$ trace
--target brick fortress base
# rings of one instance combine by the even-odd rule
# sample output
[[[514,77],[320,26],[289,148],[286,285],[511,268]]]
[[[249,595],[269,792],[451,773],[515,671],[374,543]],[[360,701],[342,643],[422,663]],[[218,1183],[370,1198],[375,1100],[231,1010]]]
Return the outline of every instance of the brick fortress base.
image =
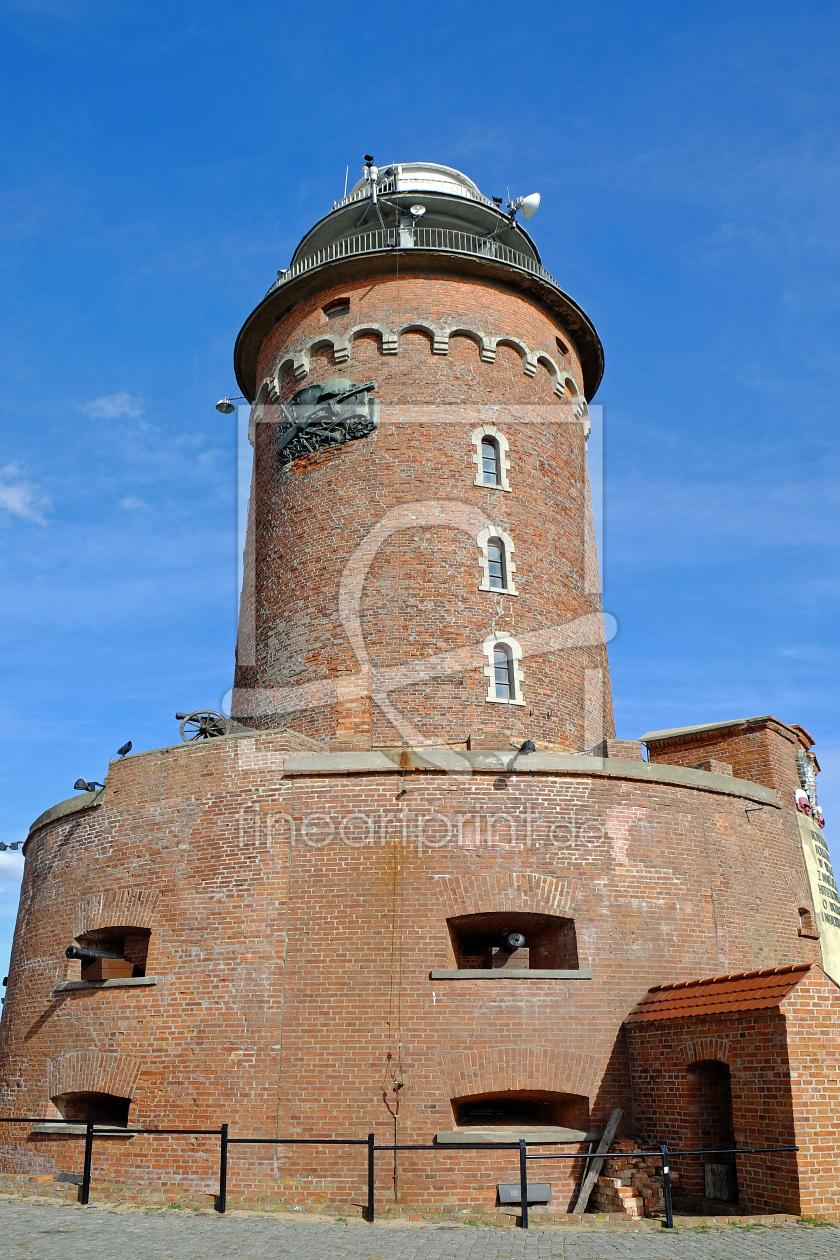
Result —
[[[795,910],[803,892],[791,877],[799,841],[794,810],[781,808],[774,788],[728,775],[633,759],[536,753],[512,763],[510,749],[461,754],[458,774],[442,769],[431,752],[327,754],[286,733],[264,732],[165,749],[112,764],[106,789],[47,812],[29,838],[22,915],[31,924],[9,988],[18,1018],[5,1031],[6,1114],[44,1114],[40,1131],[7,1141],[4,1166],[38,1177],[80,1172],[82,1143],[49,1130],[64,1097],[97,1094],[130,1099],[129,1125],[186,1128],[230,1123],[232,1136],[375,1137],[379,1144],[435,1144],[439,1150],[377,1156],[378,1205],[407,1213],[496,1212],[496,1184],[518,1179],[515,1151],[464,1151],[445,1143],[483,1139],[495,1100],[514,1099],[525,1117],[506,1132],[552,1143],[541,1150],[585,1151],[618,1106],[641,1141],[700,1146],[709,1130],[696,1117],[694,1064],[714,1060],[731,1065],[734,1135],[740,1145],[801,1143],[803,1154],[739,1159],[740,1211],[826,1213],[838,1207],[824,1152],[835,1139],[837,988],[816,965],[817,942],[799,936]],[[233,1148],[229,1175],[232,1201],[357,1211],[366,1191],[363,1147]],[[218,1140],[113,1136],[95,1144],[94,1182],[117,1195],[209,1202],[218,1185]],[[756,957],[783,974],[760,1013],[685,1013],[652,1025],[631,1015],[648,986],[747,970]],[[38,959],[62,960],[64,942],[126,921],[150,932],[144,977],[81,982],[77,963],[52,961],[46,995]],[[531,971],[463,967],[469,945],[457,932],[477,914],[532,927]],[[604,1173],[592,1206],[630,1215],[660,1207],[656,1169],[640,1162],[627,1196],[626,1169]],[[570,1211],[582,1174],[582,1161],[550,1166],[553,1208]],[[559,920],[573,925],[561,958],[533,928]]]

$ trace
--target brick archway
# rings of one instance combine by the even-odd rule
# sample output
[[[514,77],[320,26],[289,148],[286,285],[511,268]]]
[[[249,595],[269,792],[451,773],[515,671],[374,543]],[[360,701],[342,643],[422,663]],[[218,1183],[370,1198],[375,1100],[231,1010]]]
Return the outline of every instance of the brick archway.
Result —
[[[533,1045],[529,1046],[497,1046],[468,1051],[442,1058],[438,1064],[449,1098],[515,1090],[542,1090],[587,1096],[591,1099],[596,1092],[602,1076],[602,1064],[599,1058],[578,1052]]]
[[[581,892],[582,886],[578,881],[559,880],[550,876],[505,871],[504,873],[461,875],[435,881],[446,918],[490,911],[514,911],[561,915],[572,913],[574,904]]]

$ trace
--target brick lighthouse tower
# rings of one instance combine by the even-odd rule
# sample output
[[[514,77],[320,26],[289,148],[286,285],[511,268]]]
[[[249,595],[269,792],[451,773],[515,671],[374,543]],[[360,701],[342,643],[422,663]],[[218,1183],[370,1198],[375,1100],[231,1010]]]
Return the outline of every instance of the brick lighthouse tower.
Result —
[[[359,184],[303,239],[290,264],[240,332],[234,358],[244,396],[255,401],[255,466],[251,540],[234,712],[259,726],[288,725],[338,748],[365,749],[409,743],[467,748],[488,732],[506,730],[517,748],[526,738],[545,748],[579,752],[614,734],[586,474],[587,400],[598,386],[603,364],[600,340],[586,316],[542,267],[536,248],[522,227],[458,171],[425,162],[378,169],[369,163]]]
[[[425,162],[377,169],[370,160],[360,183],[311,230],[238,335],[234,363],[250,411],[254,461],[232,717],[199,722],[196,739],[111,762],[104,786],[50,807],[31,826],[0,1044],[0,1115],[39,1118],[0,1151],[0,1176],[75,1174],[80,1158],[73,1122],[90,1115],[97,1124],[93,1179],[100,1192],[209,1202],[218,1189],[218,1143],[202,1137],[131,1132],[231,1127],[231,1137],[298,1140],[307,1146],[233,1146],[227,1181],[232,1201],[356,1213],[368,1190],[360,1149],[319,1143],[375,1138],[377,1204],[393,1213],[494,1216],[500,1187],[516,1179],[511,1141],[571,1156],[617,1131],[625,1155],[637,1142],[728,1151],[681,1167],[687,1204],[836,1214],[840,1193],[821,1170],[838,1157],[840,905],[821,826],[812,738],[801,726],[764,715],[615,739],[586,467],[587,407],[603,371],[600,342],[588,318],[547,272],[519,218],[535,199],[501,209],[459,171]],[[638,1217],[661,1206],[656,1172],[634,1163],[627,1181],[599,1186],[591,1205]],[[551,1166],[551,1211],[569,1212],[581,1197],[582,1162],[570,1157]],[[769,1155],[752,1149],[796,1144],[798,1151]]]

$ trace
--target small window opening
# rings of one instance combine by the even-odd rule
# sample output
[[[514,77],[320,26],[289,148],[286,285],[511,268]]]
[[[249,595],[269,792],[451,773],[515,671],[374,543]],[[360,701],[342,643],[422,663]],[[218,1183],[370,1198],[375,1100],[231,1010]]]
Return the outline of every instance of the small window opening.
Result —
[[[489,912],[456,917],[447,921],[458,969],[564,969],[577,970],[579,966],[574,919],[526,912]],[[521,940],[510,940],[518,936]]]
[[[807,907],[800,907],[798,911],[799,921],[799,928],[798,935],[805,937],[809,937],[815,939],[819,939],[819,933],[815,926],[811,912]]]
[[[322,309],[327,321],[350,314],[350,298],[343,298],[330,303]]]
[[[504,645],[496,645],[493,652],[495,692],[496,698],[502,700],[515,699],[515,685],[512,656],[509,649]]]
[[[557,348],[564,357],[570,354],[569,348],[560,337],[555,337]]]
[[[499,537],[491,537],[487,544],[488,570],[488,581],[491,589],[507,589],[506,559],[504,543]]]
[[[493,438],[485,437],[481,443],[482,466],[483,482],[488,485],[500,485],[499,449],[498,444]]]
[[[451,1100],[456,1125],[460,1128],[474,1128],[559,1127],[589,1130],[589,1099],[584,1096],[539,1090],[510,1090],[455,1098]]]
[[[128,978],[145,976],[150,935],[150,929],[128,927],[111,927],[92,931],[76,938],[80,952],[90,951],[90,957],[81,957],[82,970],[80,975],[83,980]],[[97,952],[117,956],[110,958],[96,958]]]
[[[82,1123],[92,1117],[95,1125],[127,1128],[131,1100],[110,1094],[93,1092],[75,1092],[54,1097],[52,1101],[59,1111],[64,1120]]]

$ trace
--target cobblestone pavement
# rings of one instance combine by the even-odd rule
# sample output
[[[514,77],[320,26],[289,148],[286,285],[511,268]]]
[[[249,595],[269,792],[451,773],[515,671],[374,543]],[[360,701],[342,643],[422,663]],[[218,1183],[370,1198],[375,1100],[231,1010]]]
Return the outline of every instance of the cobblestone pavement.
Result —
[[[840,1229],[830,1226],[724,1227],[699,1234],[692,1229],[681,1229],[672,1234],[655,1229],[630,1227],[565,1227],[561,1230],[512,1231],[483,1227],[345,1223],[294,1220],[284,1217],[232,1213],[224,1217],[169,1211],[149,1213],[7,1202],[0,1204],[0,1257],[27,1260],[232,1260],[330,1260],[517,1260],[689,1260],[763,1260],[840,1260]]]

